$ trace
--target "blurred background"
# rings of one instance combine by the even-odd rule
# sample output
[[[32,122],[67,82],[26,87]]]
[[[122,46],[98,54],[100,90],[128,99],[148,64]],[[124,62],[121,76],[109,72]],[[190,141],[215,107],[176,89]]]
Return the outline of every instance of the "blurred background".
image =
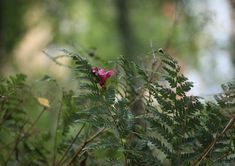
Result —
[[[195,85],[191,93],[197,95],[207,98],[220,91],[220,84],[225,83],[234,79],[235,73],[235,0],[229,0],[144,0],[45,0],[1,0],[0,6],[0,76],[5,76],[20,72],[29,75],[29,78],[33,80],[41,77],[46,74],[51,75],[60,81],[66,87],[72,76],[69,70],[63,67],[57,65],[48,58],[41,50],[45,50],[53,56],[61,54],[57,48],[65,48],[76,51],[88,53],[93,58],[92,64],[111,68],[112,64],[107,62],[116,60],[121,54],[132,60],[137,60],[145,57],[154,49],[162,48],[179,61],[183,72]],[[65,58],[62,63],[68,63]]]

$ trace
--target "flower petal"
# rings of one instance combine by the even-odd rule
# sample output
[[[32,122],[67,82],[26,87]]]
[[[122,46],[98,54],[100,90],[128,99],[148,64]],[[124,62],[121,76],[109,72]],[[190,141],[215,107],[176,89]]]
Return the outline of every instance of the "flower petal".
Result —
[[[95,74],[100,70],[96,67],[93,67],[92,69],[92,73]]]
[[[98,73],[98,77],[99,76],[105,75],[105,70],[103,69],[99,69]]]
[[[99,85],[103,88],[105,87],[106,80],[114,74],[114,71],[112,70],[110,70],[106,72],[105,71],[104,69],[100,69],[97,67],[93,67],[91,70],[94,75],[97,76],[97,77],[99,81]]]
[[[112,70],[110,70],[106,72],[106,77],[108,78],[112,76],[113,74],[114,76],[114,71]]]

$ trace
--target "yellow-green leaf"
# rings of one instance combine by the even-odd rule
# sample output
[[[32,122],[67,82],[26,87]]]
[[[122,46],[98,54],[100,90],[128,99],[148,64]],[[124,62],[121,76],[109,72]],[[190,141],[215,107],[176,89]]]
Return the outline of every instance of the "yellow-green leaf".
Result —
[[[49,100],[45,98],[41,97],[37,97],[37,102],[38,100],[39,104],[45,107],[49,107],[48,108],[50,107]]]

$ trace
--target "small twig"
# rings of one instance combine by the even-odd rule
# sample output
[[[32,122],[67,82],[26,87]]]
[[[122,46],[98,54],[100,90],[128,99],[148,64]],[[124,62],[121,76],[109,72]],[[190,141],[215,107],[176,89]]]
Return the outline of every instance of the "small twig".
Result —
[[[10,151],[8,152],[8,156],[6,160],[6,162],[5,160],[3,165],[6,166],[8,165],[8,163],[10,160],[14,152],[16,147],[17,147],[21,133],[21,131],[20,131],[15,141],[12,142],[12,144],[15,143],[14,146],[14,148]]]
[[[130,108],[134,103],[135,105],[136,101],[140,100],[144,95],[145,89],[145,87],[142,87],[140,90],[139,95],[135,97],[135,99],[131,101],[131,103],[129,105]]]
[[[35,125],[39,120],[47,108],[45,106],[42,111],[40,113],[36,119],[32,124],[28,130],[26,130],[26,131],[23,136],[24,137],[21,137],[21,133],[19,133],[19,134],[15,141],[11,142],[10,143],[6,145],[6,147],[14,143],[15,143],[15,146],[14,147],[17,147],[20,142],[24,140],[24,139],[31,131],[34,127]],[[11,152],[10,151],[8,159],[5,161],[5,165],[7,165],[12,155],[12,153],[14,153],[15,148],[13,148]]]
[[[160,62],[155,58],[151,66],[150,76],[148,80],[148,82],[152,83],[154,78],[154,74],[156,73],[160,73],[158,71],[160,68],[162,64],[161,60]],[[133,105],[134,103],[135,105],[135,102],[141,99],[144,95],[145,91],[145,87],[143,85],[140,89],[140,91],[138,95],[139,96],[136,96],[134,100],[130,102],[132,103],[129,104],[129,107]],[[155,54],[154,50],[153,53],[154,54]]]
[[[25,135],[31,132],[31,131],[39,120],[42,116],[45,111],[46,111],[47,107],[44,107],[43,109],[38,116],[31,126],[25,133]]]
[[[210,165],[215,165],[213,164],[220,160],[226,157],[231,154],[231,151],[228,150],[224,152],[224,155],[223,155],[212,162]]]
[[[57,165],[58,166],[63,163],[63,160],[66,156],[73,145],[78,137],[85,126],[85,122],[82,127],[80,129],[76,135],[73,139],[71,143],[68,147],[59,161]]]
[[[54,57],[53,57],[46,52],[47,51],[42,50],[43,53],[56,64],[63,67],[72,68],[71,66],[67,65],[64,64],[57,61],[57,59],[64,57],[67,57],[65,55],[61,55]]]
[[[62,97],[60,106],[57,119],[55,131],[54,142],[54,148],[53,152],[54,150],[53,155],[53,166],[55,166],[56,156],[57,146],[56,148],[57,140],[57,131],[58,127],[61,114],[62,106],[63,108],[63,104],[64,92]]]
[[[218,135],[216,137],[213,141],[204,151],[200,156],[200,157],[195,160],[192,164],[192,166],[195,166],[200,164],[201,162],[208,154],[213,148],[215,145],[225,133],[231,126],[232,124],[235,120],[235,115],[232,116],[234,117],[232,117],[224,128],[222,132]]]
[[[67,166],[69,166],[73,163],[77,156],[81,153],[85,146],[95,139],[95,138],[101,134],[105,129],[104,127],[102,128],[92,136],[83,143],[81,147],[80,147],[72,158],[70,162],[69,162]]]

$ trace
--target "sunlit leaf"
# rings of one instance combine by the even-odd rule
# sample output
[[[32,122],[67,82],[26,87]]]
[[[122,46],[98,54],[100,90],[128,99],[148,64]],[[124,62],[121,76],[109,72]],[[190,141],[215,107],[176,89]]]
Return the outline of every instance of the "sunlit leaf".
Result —
[[[38,100],[39,104],[45,107],[48,107],[49,109],[50,105],[48,99],[41,97],[37,97],[37,102]]]

